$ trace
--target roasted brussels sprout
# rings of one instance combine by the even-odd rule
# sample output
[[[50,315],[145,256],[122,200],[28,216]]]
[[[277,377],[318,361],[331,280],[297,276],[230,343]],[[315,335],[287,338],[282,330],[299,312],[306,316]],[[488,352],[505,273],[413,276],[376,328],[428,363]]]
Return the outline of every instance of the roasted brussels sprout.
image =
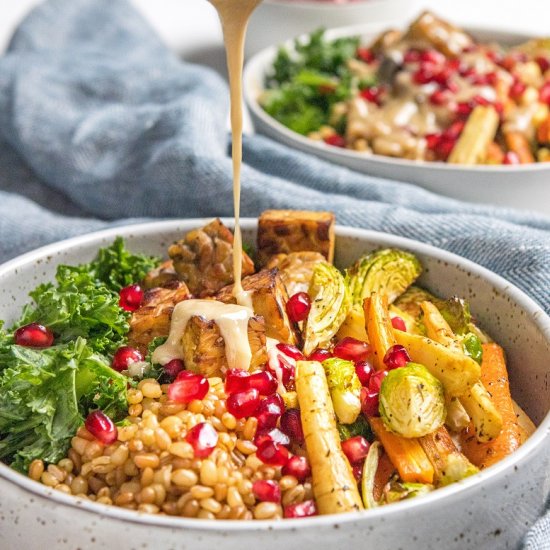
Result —
[[[338,423],[338,429],[341,441],[345,441],[351,438],[359,435],[363,437],[369,441],[369,442],[373,441],[374,437],[372,430],[369,424],[364,416],[360,414],[357,418],[355,422],[348,424]]]
[[[481,340],[476,334],[469,332],[462,339],[461,343],[465,354],[469,356],[473,359],[478,363],[481,364],[483,352]]]
[[[345,424],[350,424],[355,422],[361,411],[361,405],[359,397],[361,389],[361,384],[355,372],[355,366],[353,362],[337,358],[331,358],[324,361],[322,364],[326,374],[331,397],[336,415],[340,423]]]
[[[421,264],[415,256],[405,251],[393,249],[384,249],[369,254],[359,259],[347,272],[347,280],[352,296],[353,303],[362,304],[364,298],[369,297],[373,291],[386,295],[390,304],[408,288],[418,277],[422,270]]]
[[[434,486],[429,484],[417,483],[406,483],[394,481],[389,484],[388,490],[384,493],[386,503],[390,503],[427,494],[433,490],[434,490]]]
[[[444,473],[439,481],[439,486],[444,486],[461,480],[479,472],[479,469],[475,466],[461,453],[457,452],[458,453],[453,453],[447,456]]]
[[[349,291],[343,276],[338,269],[326,262],[320,262],[314,270],[309,290],[309,295],[311,299],[311,308],[305,323],[304,334],[304,344],[303,349],[306,356],[320,346],[327,345],[339,329],[346,317],[351,305],[351,301]]]
[[[388,429],[407,438],[414,438],[421,437],[436,430],[443,425],[446,415],[445,401],[443,385],[424,366],[414,363],[408,363],[406,366],[389,371],[388,375],[383,379],[380,391],[380,401],[379,410],[383,421]]]

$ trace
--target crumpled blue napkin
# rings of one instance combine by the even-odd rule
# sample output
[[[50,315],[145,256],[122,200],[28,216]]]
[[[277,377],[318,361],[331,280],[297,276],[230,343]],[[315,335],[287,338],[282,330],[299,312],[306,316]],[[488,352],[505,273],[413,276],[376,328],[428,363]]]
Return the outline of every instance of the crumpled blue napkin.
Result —
[[[34,10],[18,28],[5,55],[0,58],[0,261],[55,240],[140,217],[187,217],[232,215],[232,183],[225,125],[229,95],[224,81],[208,69],[183,63],[169,51],[126,0],[49,0]],[[294,151],[256,135],[244,140],[242,214],[253,217],[266,208],[330,209],[336,212],[339,223],[384,231],[424,241],[466,257],[497,272],[520,287],[550,312],[550,218],[526,212],[463,203],[436,196],[415,186],[364,176]],[[528,533],[525,549],[550,548],[550,517],[545,518]]]

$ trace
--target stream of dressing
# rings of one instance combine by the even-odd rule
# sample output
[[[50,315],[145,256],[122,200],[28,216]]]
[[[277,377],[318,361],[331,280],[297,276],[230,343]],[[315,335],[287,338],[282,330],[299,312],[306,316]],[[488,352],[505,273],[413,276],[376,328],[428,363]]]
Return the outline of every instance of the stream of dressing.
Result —
[[[251,294],[243,289],[241,281],[242,277],[242,237],[240,225],[240,206],[241,184],[240,180],[242,157],[242,131],[243,123],[242,100],[242,75],[244,59],[244,43],[247,25],[250,16],[261,0],[210,0],[218,12],[223,30],[230,86],[232,145],[234,213],[235,221],[233,252],[233,263],[234,283],[233,292],[237,305],[227,304],[210,300],[188,300],[178,303],[173,311],[168,339],[164,344],[156,348],[152,357],[153,362],[164,365],[173,359],[183,359],[182,336],[191,317],[198,315],[216,323],[225,342],[225,354],[229,368],[249,369],[252,355],[248,337],[248,322],[253,315]]]

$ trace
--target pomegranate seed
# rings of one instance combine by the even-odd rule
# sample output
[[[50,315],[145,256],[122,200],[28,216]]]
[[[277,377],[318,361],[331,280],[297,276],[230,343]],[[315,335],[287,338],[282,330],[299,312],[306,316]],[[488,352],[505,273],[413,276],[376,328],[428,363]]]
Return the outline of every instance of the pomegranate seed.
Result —
[[[449,70],[454,72],[456,71],[460,72],[460,71],[463,67],[462,63],[459,59],[455,58],[456,59],[451,59],[447,60],[446,65],[446,66]]]
[[[263,502],[272,502],[279,503],[281,500],[281,490],[279,485],[276,481],[270,480],[265,480],[261,479],[254,482],[252,486],[252,491],[256,499]]]
[[[550,80],[546,82],[545,82],[539,91],[539,98],[540,102],[550,105]]]
[[[123,346],[118,348],[113,357],[112,363],[111,365],[113,369],[119,372],[126,370],[130,364],[136,362],[143,361],[143,356],[140,351],[132,347],[128,346]]]
[[[277,349],[287,356],[295,360],[304,360],[305,358],[302,352],[296,347],[292,345],[279,343],[276,346]]]
[[[394,316],[396,317],[392,317],[391,321],[393,328],[405,332],[407,332],[407,328],[404,320],[400,317],[398,316]]]
[[[361,60],[366,63],[370,63],[374,61],[375,61],[376,58],[374,54],[369,48],[364,47],[361,47],[357,48],[357,57]]]
[[[473,67],[469,67],[464,65],[465,66],[460,67],[459,70],[459,74],[464,78],[465,78],[469,79],[471,76],[476,74],[476,72],[474,68]]]
[[[122,288],[119,293],[119,304],[124,310],[132,312],[137,310],[141,305],[144,296],[144,292],[139,284],[135,284]]]
[[[299,322],[305,320],[307,317],[311,308],[311,301],[309,295],[305,292],[299,292],[290,297],[286,305],[286,310],[289,317],[292,322]],[[345,147],[345,142],[344,145],[340,145]]]
[[[250,377],[247,371],[240,369],[229,369],[226,374],[225,385],[225,391],[228,395],[233,393],[240,392],[245,390],[249,388],[247,380]]]
[[[317,509],[314,500],[308,500],[300,503],[292,504],[284,507],[284,513],[283,511],[284,518],[290,519],[291,518],[297,518],[308,517],[317,515]]]
[[[118,434],[117,428],[111,419],[101,410],[95,410],[88,415],[85,421],[85,428],[98,440],[105,445],[109,445],[113,443],[117,440]]]
[[[543,74],[550,69],[550,58],[547,58],[543,56],[536,56],[535,61],[539,66],[540,69]]]
[[[434,105],[441,105],[445,104],[448,100],[448,95],[445,91],[441,90],[437,90],[431,94],[429,98],[430,103]]]
[[[516,165],[521,164],[520,158],[519,157],[517,153],[513,151],[509,151],[504,155],[503,164],[510,165]]]
[[[346,147],[346,141],[344,137],[338,134],[334,134],[324,138],[324,142],[329,145],[337,147],[344,148]],[[287,312],[288,310],[288,301],[287,303]],[[301,293],[299,294],[304,294],[308,295],[305,293]],[[308,306],[308,310],[309,312],[309,308]]]
[[[218,434],[212,425],[206,422],[203,422],[196,425],[188,431],[185,440],[193,447],[195,458],[206,458],[212,453],[218,442]]]
[[[439,133],[435,133],[431,134],[427,134],[425,137],[427,146],[428,149],[433,150],[436,148],[441,138],[441,134]]]
[[[420,61],[425,63],[440,64],[445,63],[445,56],[436,50],[431,49],[429,50],[425,50],[420,53]]]
[[[526,89],[526,85],[521,81],[519,80],[515,80],[511,86],[509,92],[509,96],[516,102],[520,100],[522,96]]]
[[[185,369],[184,364],[182,360],[178,359],[173,359],[167,363],[163,366],[164,372],[166,376],[173,380]]]
[[[450,139],[442,135],[442,139],[438,143],[435,149],[436,153],[440,159],[445,160],[448,158],[454,147],[456,143],[456,139]]]
[[[433,81],[434,77],[434,72],[426,67],[422,67],[412,74],[412,78],[413,82],[420,85],[426,84]]]
[[[364,460],[368,453],[370,446],[369,442],[362,436],[359,435],[348,439],[342,443],[342,449],[351,464],[354,465],[360,463]]]
[[[252,388],[244,391],[231,394],[226,401],[227,410],[237,418],[243,418],[252,416],[256,411],[260,403],[259,393],[257,389]]]
[[[484,53],[486,53],[486,57],[492,61],[497,64],[502,63],[503,59],[503,57],[501,53],[497,52],[494,50],[488,50]]]
[[[410,49],[405,52],[403,60],[404,60],[404,63],[414,63],[419,61],[420,60],[421,52],[418,50],[414,49]]]
[[[378,393],[380,391],[382,380],[388,375],[388,371],[384,370],[380,370],[373,373],[370,379],[368,389],[370,392],[374,392]]]
[[[363,468],[363,464],[356,464],[352,466],[352,472],[355,479],[358,483],[361,480],[362,476]]]
[[[295,374],[295,361],[291,358],[290,358],[276,350],[271,349],[268,353],[269,359],[266,368],[277,380],[281,381],[287,390],[291,390],[294,388]]]
[[[454,122],[444,131],[443,136],[446,139],[453,139],[453,140],[458,138],[462,132],[465,126],[465,121],[459,120]]]
[[[362,361],[368,358],[371,352],[370,346],[365,342],[359,340],[352,337],[345,337],[336,344],[333,349],[333,355],[339,358],[352,361]]]
[[[359,95],[364,99],[369,102],[379,104],[381,90],[377,87],[373,86],[373,87],[362,89]]]
[[[379,396],[378,392],[372,392],[366,388],[362,388],[360,397],[361,401],[361,405],[362,411],[365,416],[370,417],[379,416]]]
[[[300,410],[296,408],[289,408],[282,415],[280,423],[280,428],[291,440],[300,444],[304,443],[304,436],[302,427]]]
[[[362,386],[368,386],[371,377],[374,371],[372,364],[368,361],[358,361],[355,366],[355,371],[360,381]]]
[[[257,389],[261,396],[266,396],[274,394],[277,391],[278,383],[275,377],[268,371],[260,371],[250,375],[245,379],[244,379],[247,385],[247,389]]]
[[[181,371],[173,383],[169,385],[167,393],[168,399],[171,401],[182,404],[189,403],[194,400],[202,400],[208,392],[210,386],[208,381],[203,375],[192,373],[188,371]]]
[[[283,467],[281,471],[282,475],[289,475],[293,476],[301,483],[305,482],[305,481],[311,474],[311,468],[308,461],[306,457],[297,455],[293,455]]]
[[[37,323],[31,323],[17,329],[14,334],[14,340],[16,345],[27,347],[42,348],[46,348],[52,346],[54,342],[54,335],[49,329],[42,325]]]
[[[411,361],[410,357],[407,351],[402,345],[396,344],[389,349],[386,353],[383,360],[384,363],[389,370],[399,368],[404,366]]]
[[[257,431],[257,432],[254,438],[254,444],[258,447],[269,441],[274,442],[278,444],[286,447],[290,445],[290,440],[287,435],[277,428],[273,428],[273,429],[261,431]]]
[[[258,430],[264,431],[263,430],[275,428],[279,419],[284,411],[284,402],[279,394],[274,394],[262,400],[254,413],[258,421]]]
[[[455,109],[457,116],[465,118],[467,118],[473,109],[473,106],[469,103],[471,102],[458,102]]]
[[[257,448],[256,455],[263,463],[274,466],[283,466],[288,462],[289,456],[289,452],[287,448],[281,444],[270,440],[264,442]]]
[[[308,360],[311,361],[315,361],[322,362],[327,359],[333,357],[333,354],[329,351],[325,349],[316,349],[308,356]]]

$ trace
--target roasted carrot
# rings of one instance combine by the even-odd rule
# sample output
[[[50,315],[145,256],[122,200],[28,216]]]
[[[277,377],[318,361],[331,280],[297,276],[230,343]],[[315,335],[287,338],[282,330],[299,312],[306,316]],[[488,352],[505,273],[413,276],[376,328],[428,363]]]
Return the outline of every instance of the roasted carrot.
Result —
[[[541,144],[550,144],[550,115],[548,115],[540,124],[537,129],[537,141]]]
[[[296,389],[301,412],[301,418],[307,451],[311,461],[313,493],[320,514],[341,513],[363,509],[362,502],[350,464],[342,451],[332,403],[324,369],[318,361],[298,361],[296,369]]]
[[[505,143],[509,150],[515,152],[518,156],[521,164],[531,163],[535,162],[529,143],[525,135],[518,131],[509,130],[504,132]]]
[[[373,362],[376,369],[382,371],[385,367],[383,361],[385,355],[388,349],[396,343],[393,328],[391,322],[386,297],[373,291],[370,298],[365,299],[363,305],[365,317],[367,333],[369,342],[373,351]]]
[[[481,380],[487,391],[491,394],[493,403],[502,417],[503,424],[500,434],[491,441],[482,443],[477,440],[474,428],[472,424],[461,433],[462,451],[472,463],[482,469],[494,464],[510,454],[521,445],[521,435],[510,392],[508,377],[505,361],[504,353],[501,347],[494,343],[483,344],[483,356],[481,368]]]
[[[388,431],[381,418],[375,417],[370,417],[369,420],[371,427],[382,444],[392,463],[398,471],[401,478],[405,482],[428,483],[433,483],[434,477],[434,469],[418,439],[410,438],[405,438]]]

